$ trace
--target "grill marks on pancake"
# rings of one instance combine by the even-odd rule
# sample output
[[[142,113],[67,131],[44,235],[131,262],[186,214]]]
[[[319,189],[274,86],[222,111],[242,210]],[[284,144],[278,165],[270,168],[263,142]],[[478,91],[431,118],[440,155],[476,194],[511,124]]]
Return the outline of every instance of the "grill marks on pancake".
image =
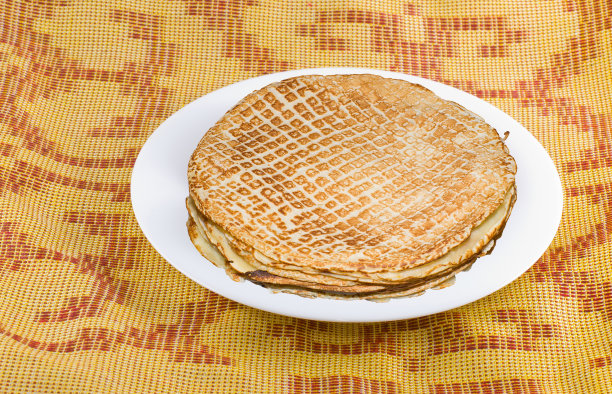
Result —
[[[479,117],[460,106],[443,100],[421,86],[371,75],[338,75],[334,76],[301,76],[270,85],[251,94],[227,113],[201,140],[190,162],[188,171],[190,190],[198,210],[215,223],[235,242],[272,258],[274,267],[306,272],[360,272],[366,275],[388,272],[400,272],[431,262],[468,238],[471,232],[501,204],[506,193],[513,187],[516,165],[496,131]]]

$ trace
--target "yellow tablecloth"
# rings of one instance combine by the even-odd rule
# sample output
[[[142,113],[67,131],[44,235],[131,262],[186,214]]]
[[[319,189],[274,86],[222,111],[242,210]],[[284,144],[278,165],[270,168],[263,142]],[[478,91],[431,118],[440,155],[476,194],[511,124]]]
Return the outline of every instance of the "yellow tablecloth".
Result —
[[[6,0],[0,6],[0,305],[0,391],[111,391],[347,393],[603,393],[612,391],[612,264],[611,260],[612,206],[612,3],[602,0],[502,1],[439,1],[230,1],[171,0],[149,1]],[[565,206],[561,227],[550,248],[531,269],[511,285],[475,303],[451,311],[417,319],[375,324],[333,324],[282,317],[240,305],[197,286],[162,259],[142,235],[131,210],[129,184],[132,165],[144,141],[166,117],[201,95],[239,80],[275,71],[322,66],[357,66],[397,71],[441,81],[477,95],[504,110],[528,128],[554,158],[564,186]]]

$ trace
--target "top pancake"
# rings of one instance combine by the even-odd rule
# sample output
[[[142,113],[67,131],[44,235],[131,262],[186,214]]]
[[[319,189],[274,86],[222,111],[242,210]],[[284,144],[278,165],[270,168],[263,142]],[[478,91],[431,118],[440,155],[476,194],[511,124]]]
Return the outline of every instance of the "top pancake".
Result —
[[[192,156],[188,170],[190,193],[198,209],[243,245],[267,256],[297,266],[323,270],[372,272],[397,271],[421,265],[442,255],[468,237],[471,231],[498,207],[514,183],[515,163],[497,132],[482,119],[459,105],[443,100],[425,88],[405,81],[364,74],[324,76],[300,76],[273,84],[250,94],[227,113],[205,134]]]

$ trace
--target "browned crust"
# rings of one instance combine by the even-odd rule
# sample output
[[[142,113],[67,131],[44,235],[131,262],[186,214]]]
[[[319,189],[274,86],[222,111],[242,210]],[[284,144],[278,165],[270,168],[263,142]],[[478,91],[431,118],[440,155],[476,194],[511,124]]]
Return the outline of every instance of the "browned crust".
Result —
[[[275,275],[265,271],[259,270],[248,272],[243,274],[243,276],[253,282],[261,285],[265,285],[285,287],[294,287],[305,288],[315,290],[334,292],[364,293],[378,291],[385,289],[385,286],[377,285],[369,285],[365,284],[361,285],[336,286],[298,280]]]
[[[308,76],[292,78],[269,86],[248,96],[230,111],[204,136],[193,155],[189,165],[189,187],[197,208],[236,239],[273,258],[283,256],[283,260],[294,265],[324,270],[374,272],[403,270],[437,258],[464,240],[475,227],[494,210],[514,181],[515,163],[497,132],[477,117],[453,103],[445,102],[423,87],[403,81],[385,79],[374,76]],[[260,175],[243,169],[254,157],[239,159],[241,146],[257,146],[260,142],[249,138],[249,132],[260,127],[248,117],[257,112],[256,107],[269,94],[277,94],[292,84],[316,90],[328,107],[320,107],[327,111],[340,101],[340,111],[352,106],[368,105],[363,99],[372,96],[380,100],[387,95],[394,96],[392,104],[408,112],[411,107],[403,103],[412,99],[410,95],[417,95],[430,106],[452,113],[451,121],[439,112],[433,112],[427,116],[436,118],[435,131],[448,138],[465,134],[462,138],[471,141],[473,131],[454,126],[459,120],[475,127],[487,148],[472,147],[478,154],[471,159],[484,167],[477,167],[486,181],[483,185],[461,179],[463,190],[455,190],[459,197],[455,202],[442,201],[443,205],[429,215],[415,208],[425,218],[422,226],[405,231],[400,222],[389,227],[373,218],[365,220],[358,231],[348,221],[338,220],[328,226],[321,222],[322,227],[317,231],[330,234],[319,235],[303,226],[314,223],[297,222],[294,226],[284,228],[272,220],[260,222],[254,214],[258,207],[243,199],[241,204],[247,208],[243,209],[225,198],[223,193],[234,193],[237,199],[241,176],[255,176],[271,187],[283,187],[275,177],[284,173],[269,166]],[[392,190],[419,190],[417,185],[432,176],[436,177],[439,169],[412,179]],[[383,209],[378,200],[382,201],[391,196],[385,192],[367,206],[355,205],[357,214],[364,215],[370,210]],[[312,239],[298,242],[302,247],[291,246],[292,232],[296,230]],[[284,208],[264,200],[268,205],[267,214],[274,216]],[[328,211],[317,212],[305,208],[295,212],[324,217]],[[368,85],[368,92],[354,97],[347,93],[360,89],[361,84]],[[416,122],[426,122],[418,127],[428,127],[428,118],[423,115]],[[306,193],[306,198],[315,201],[318,189],[311,194]],[[319,160],[317,151],[303,160]],[[246,190],[242,191],[257,197],[261,190]],[[466,170],[467,178],[475,168],[468,166]],[[452,153],[465,162],[461,152]],[[391,243],[389,234],[400,237]],[[333,241],[335,236],[346,241]],[[343,187],[338,193],[342,194],[347,189]],[[350,164],[346,160],[338,166]],[[479,190],[466,192],[471,187]],[[236,119],[244,116],[243,123]],[[409,162],[410,156],[401,159]],[[328,247],[314,247],[319,244]]]
[[[272,290],[308,297],[343,298],[352,299],[362,299],[379,300],[398,297],[420,295],[426,290],[441,285],[450,280],[458,273],[470,268],[477,258],[477,256],[473,256],[472,258],[459,266],[452,268],[426,280],[387,286],[383,290],[366,292],[356,292],[344,291],[343,289],[331,290],[314,289],[310,288],[295,286],[279,286],[266,283],[256,283]]]

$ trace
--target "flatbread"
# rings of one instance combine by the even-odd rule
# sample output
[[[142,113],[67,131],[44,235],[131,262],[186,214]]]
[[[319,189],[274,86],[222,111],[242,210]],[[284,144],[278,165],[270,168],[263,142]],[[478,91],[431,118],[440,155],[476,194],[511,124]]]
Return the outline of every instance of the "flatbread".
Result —
[[[221,118],[202,138],[189,161],[188,175],[190,194],[186,202],[191,219],[188,225],[190,237],[202,254],[208,254],[235,279],[244,278],[266,286],[302,294],[373,298],[410,294],[445,282],[491,248],[504,226],[516,197],[514,182],[516,164],[498,133],[480,117],[416,84],[367,74],[324,76],[313,75],[291,78],[271,85],[250,94]]]
[[[198,209],[232,236],[269,257],[296,266],[325,270],[375,272],[399,271],[421,265],[442,255],[468,237],[471,231],[497,208],[514,182],[515,163],[497,132],[479,117],[454,103],[443,100],[419,85],[372,75],[339,75],[335,76],[301,76],[270,85],[247,96],[206,133],[193,154],[188,169],[190,193]]]

